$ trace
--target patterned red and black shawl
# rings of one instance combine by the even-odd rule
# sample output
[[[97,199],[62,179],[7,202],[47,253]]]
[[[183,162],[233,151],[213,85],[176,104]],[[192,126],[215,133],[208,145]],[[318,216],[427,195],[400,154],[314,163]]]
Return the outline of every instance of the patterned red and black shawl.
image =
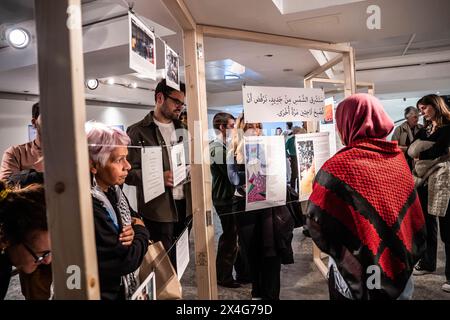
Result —
[[[340,127],[338,118],[338,128],[347,146],[325,163],[317,174],[308,206],[308,224],[313,240],[322,251],[333,257],[354,298],[359,299],[395,299],[402,293],[415,265],[425,249],[425,227],[424,218],[418,196],[415,190],[412,176],[403,154],[395,142],[388,142],[383,137],[393,130],[388,128],[380,135],[382,138],[362,137],[351,133],[356,130],[346,130],[342,126],[342,114]],[[378,266],[380,271],[381,289],[369,289],[366,284],[369,277],[375,273],[368,266]],[[374,114],[373,110],[365,111],[366,121],[358,121],[358,111],[348,109],[356,117],[353,121],[365,125],[373,120]],[[360,130],[362,126],[357,124],[354,128],[361,133],[370,130]],[[367,108],[367,100],[365,108],[373,109],[374,100]]]

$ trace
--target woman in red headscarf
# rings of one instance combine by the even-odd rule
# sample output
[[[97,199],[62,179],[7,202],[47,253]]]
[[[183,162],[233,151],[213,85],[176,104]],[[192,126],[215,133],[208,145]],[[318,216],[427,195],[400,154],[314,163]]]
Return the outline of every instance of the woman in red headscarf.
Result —
[[[329,288],[331,299],[356,299],[361,300],[411,298],[413,289],[411,274],[414,266],[423,252],[425,244],[425,228],[423,215],[410,170],[403,155],[396,142],[386,141],[386,138],[393,129],[393,123],[384,110],[380,102],[375,97],[365,94],[354,94],[340,103],[336,111],[336,124],[345,147],[325,163],[316,176],[312,194],[309,199],[307,216],[310,233],[316,245],[330,256]]]

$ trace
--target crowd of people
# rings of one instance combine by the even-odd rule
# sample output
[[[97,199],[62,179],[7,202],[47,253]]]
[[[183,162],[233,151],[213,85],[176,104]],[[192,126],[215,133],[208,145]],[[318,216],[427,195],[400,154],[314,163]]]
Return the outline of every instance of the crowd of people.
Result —
[[[336,128],[345,147],[328,160],[316,174],[306,213],[306,227],[315,244],[329,256],[328,290],[332,300],[412,299],[415,276],[436,272],[437,233],[438,223],[446,254],[444,291],[450,292],[450,110],[438,95],[427,95],[419,100],[416,106],[405,109],[405,122],[395,129],[390,142],[387,138],[395,126],[375,96],[356,94],[345,99],[336,109]],[[125,131],[96,122],[86,122],[96,246],[101,298],[107,300],[129,299],[140,283],[136,273],[147,252],[149,241],[161,241],[173,265],[177,265],[174,243],[184,230],[191,228],[191,187],[189,181],[174,186],[170,149],[174,144],[183,143],[187,149],[185,102],[185,86],[181,82],[179,90],[172,89],[163,79],[155,88],[155,109]],[[288,205],[250,211],[246,211],[245,137],[262,135],[262,123],[245,123],[244,113],[237,118],[228,113],[220,112],[214,116],[213,125],[216,135],[209,145],[212,181],[212,202],[221,223],[222,233],[219,237],[216,260],[217,283],[221,286],[234,289],[251,282],[251,299],[276,300],[280,298],[280,279],[281,265],[294,263],[292,244],[295,221]],[[6,296],[13,265],[19,272],[22,291],[26,299],[49,299],[52,295],[51,245],[46,216],[44,181],[44,158],[41,147],[41,123],[38,102],[32,109],[32,124],[38,130],[36,139],[28,143],[11,147],[4,153],[0,173],[0,297]],[[142,162],[139,148],[127,148],[131,146],[161,146],[165,192],[151,201],[145,202],[142,184]],[[295,134],[307,133],[303,128],[291,127],[286,132],[277,129],[277,135],[285,135],[286,152],[291,168],[289,186],[293,193],[298,189],[298,163],[311,163],[312,159],[297,159],[295,148]],[[124,183],[137,187],[137,211],[133,209],[121,188]],[[305,145],[305,156],[312,157],[311,146]],[[369,285],[373,272],[377,273],[376,282]],[[424,125],[417,124],[421,113],[424,118]]]

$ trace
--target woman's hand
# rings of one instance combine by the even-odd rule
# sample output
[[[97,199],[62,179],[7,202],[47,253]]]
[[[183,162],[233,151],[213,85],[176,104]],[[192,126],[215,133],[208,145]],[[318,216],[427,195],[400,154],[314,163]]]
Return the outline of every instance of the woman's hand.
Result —
[[[119,239],[124,246],[129,246],[132,244],[134,237],[134,231],[132,225],[128,225],[123,228],[123,232],[119,235]]]

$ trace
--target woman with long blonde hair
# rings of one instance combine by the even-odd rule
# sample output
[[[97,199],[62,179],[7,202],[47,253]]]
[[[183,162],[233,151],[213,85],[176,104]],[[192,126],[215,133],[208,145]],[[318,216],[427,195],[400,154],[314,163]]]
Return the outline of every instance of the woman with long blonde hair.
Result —
[[[252,299],[278,300],[280,292],[280,279],[281,263],[293,263],[293,258],[291,246],[293,223],[292,219],[286,206],[249,211],[245,211],[246,195],[246,190],[245,140],[245,136],[262,136],[262,123],[246,123],[242,113],[237,120],[228,155],[227,164],[228,175],[231,183],[237,188],[233,200],[233,212],[236,216],[238,226],[239,244],[243,261],[246,258],[252,285]],[[281,220],[283,226],[279,225]]]

